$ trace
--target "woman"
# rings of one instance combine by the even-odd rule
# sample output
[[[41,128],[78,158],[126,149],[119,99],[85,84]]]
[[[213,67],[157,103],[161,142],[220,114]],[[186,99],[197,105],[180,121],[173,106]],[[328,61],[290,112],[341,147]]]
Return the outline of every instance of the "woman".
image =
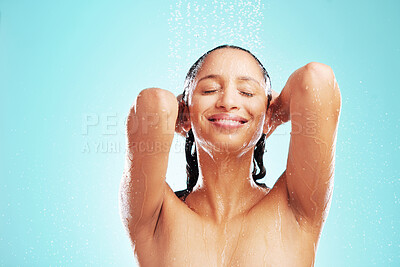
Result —
[[[173,94],[165,90],[154,88],[142,90],[129,114],[127,125],[128,143],[126,168],[121,186],[121,214],[141,266],[312,266],[320,234],[329,210],[333,186],[334,159],[337,127],[341,104],[340,92],[331,68],[319,63],[310,63],[294,72],[279,95],[271,92],[269,77],[263,66],[249,51],[233,46],[222,46],[209,51],[196,62],[187,75],[183,97],[178,97],[178,102]],[[292,124],[292,128],[287,167],[271,190],[256,181],[265,175],[262,159],[265,138],[269,136],[276,127],[289,120]],[[187,136],[186,147],[188,182],[188,188],[175,194],[165,181],[169,151],[175,131]]]

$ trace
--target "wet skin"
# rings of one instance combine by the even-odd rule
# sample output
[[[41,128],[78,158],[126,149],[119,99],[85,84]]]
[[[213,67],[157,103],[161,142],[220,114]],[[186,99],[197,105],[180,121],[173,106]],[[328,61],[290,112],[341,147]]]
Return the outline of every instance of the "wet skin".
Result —
[[[127,125],[128,143],[126,166],[121,185],[121,215],[141,266],[313,266],[319,238],[329,210],[333,186],[334,159],[337,127],[341,103],[340,92],[331,69],[324,64],[310,63],[294,72],[279,95],[275,93],[270,108],[266,109],[265,83],[260,69],[255,60],[244,51],[224,48],[213,52],[207,57],[196,77],[186,108],[181,107],[172,93],[158,88],[145,89],[141,92],[130,112]],[[291,120],[292,128],[287,168],[271,190],[255,185],[251,177],[251,165],[254,146],[263,132],[268,136],[281,124]],[[199,182],[185,200],[177,198],[165,180],[169,151],[175,131],[186,132],[190,129],[194,132],[200,170]],[[210,120],[215,114],[226,114],[237,116],[244,120],[240,123]],[[176,120],[178,113],[186,114],[182,120]]]

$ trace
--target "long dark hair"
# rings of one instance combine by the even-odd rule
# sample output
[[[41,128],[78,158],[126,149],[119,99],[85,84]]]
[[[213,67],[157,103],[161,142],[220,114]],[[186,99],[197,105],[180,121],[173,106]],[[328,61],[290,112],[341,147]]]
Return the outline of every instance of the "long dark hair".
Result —
[[[188,106],[188,95],[194,80],[206,57],[212,52],[219,49],[226,48],[238,49],[249,53],[257,62],[262,70],[267,89],[267,94],[268,98],[267,109],[268,109],[272,98],[271,83],[268,73],[260,61],[249,51],[241,47],[230,45],[221,45],[203,54],[190,68],[186,76],[184,90],[182,99]],[[180,198],[186,198],[187,195],[191,193],[198,180],[199,172],[197,157],[197,153],[194,136],[192,130],[189,130],[186,137],[185,150],[186,160],[187,188],[183,190],[174,193]],[[263,163],[263,157],[265,149],[265,134],[262,135],[256,144],[254,149],[253,160],[253,167],[252,176],[255,183],[259,186],[266,187],[263,183],[259,183],[258,180],[262,179],[266,174],[266,170]]]

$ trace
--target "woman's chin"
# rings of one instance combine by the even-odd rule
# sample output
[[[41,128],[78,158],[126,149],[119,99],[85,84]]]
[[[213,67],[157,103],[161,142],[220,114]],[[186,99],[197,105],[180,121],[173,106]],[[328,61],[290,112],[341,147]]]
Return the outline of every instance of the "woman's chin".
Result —
[[[208,151],[208,153],[245,153],[249,149],[255,146],[257,140],[255,130],[250,128],[245,127],[236,129],[230,128],[211,127],[211,128],[204,127],[199,129],[192,129],[195,136],[195,139],[204,150]]]
[[[249,145],[250,144],[249,140],[244,140],[233,135],[229,136],[225,135],[226,136],[214,136],[210,139],[200,141],[199,144],[202,148],[202,149],[206,151],[210,154],[219,153],[224,153],[243,154],[251,148]]]

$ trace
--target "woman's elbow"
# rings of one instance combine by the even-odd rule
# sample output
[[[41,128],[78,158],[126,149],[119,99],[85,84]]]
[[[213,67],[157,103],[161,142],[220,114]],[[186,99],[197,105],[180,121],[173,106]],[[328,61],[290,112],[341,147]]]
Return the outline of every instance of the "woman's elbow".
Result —
[[[301,88],[302,88],[304,93],[309,95],[314,98],[317,98],[321,101],[334,106],[335,108],[340,109],[341,103],[341,97],[340,90],[333,71],[331,67],[325,64],[316,62],[312,62],[307,64],[303,67],[303,80]]]
[[[149,88],[142,90],[139,94],[136,100],[136,106],[143,105],[147,108],[145,109],[158,110],[163,109],[163,110],[167,109],[168,110],[171,108],[177,107],[177,102],[176,98],[173,93],[170,92],[170,91],[158,88]]]

